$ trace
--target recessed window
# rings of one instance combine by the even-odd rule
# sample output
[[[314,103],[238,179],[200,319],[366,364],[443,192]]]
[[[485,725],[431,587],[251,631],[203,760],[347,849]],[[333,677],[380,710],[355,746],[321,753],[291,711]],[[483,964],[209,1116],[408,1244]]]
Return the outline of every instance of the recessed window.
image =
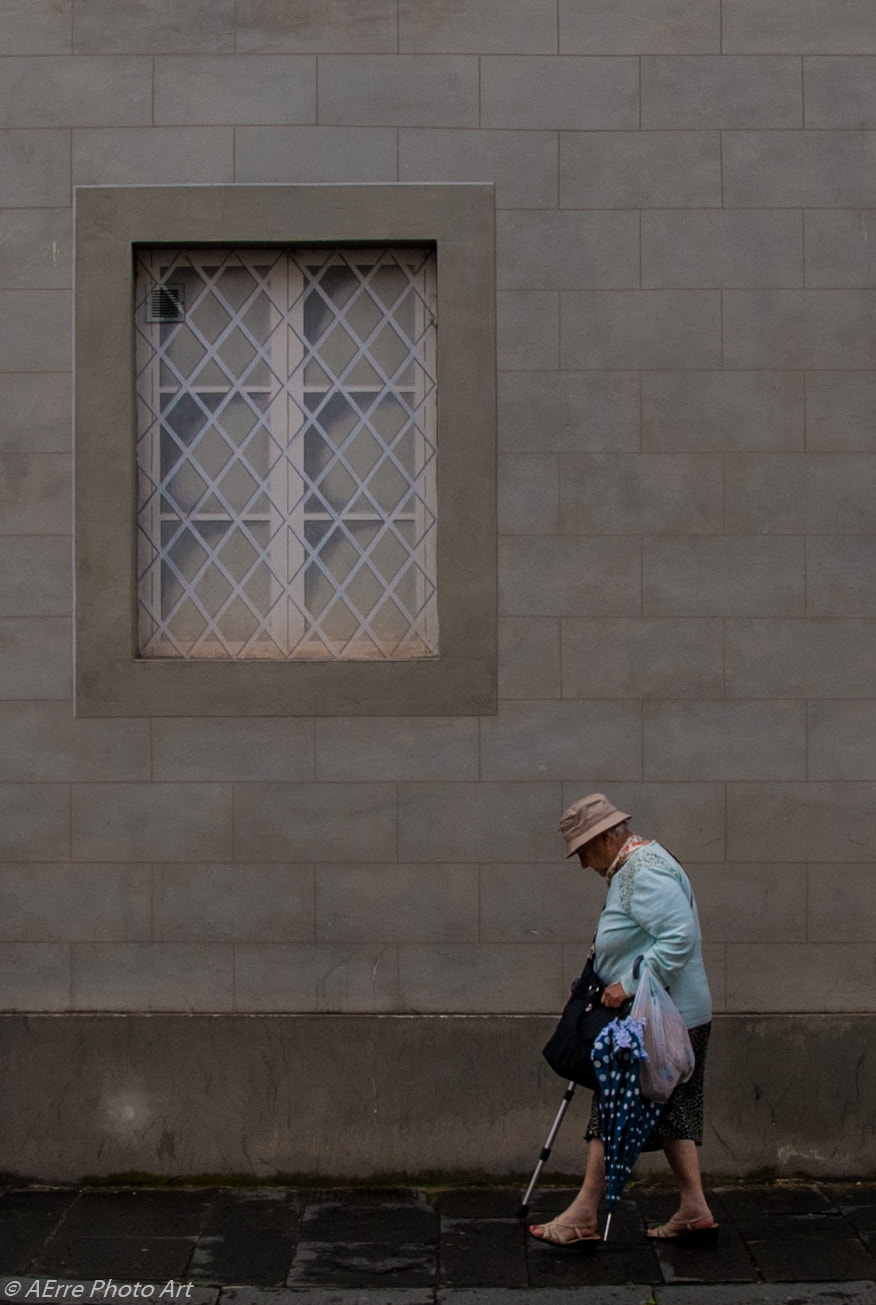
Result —
[[[77,186],[75,193],[76,286],[75,351],[75,710],[79,716],[393,716],[493,714],[497,706],[495,211],[492,185]]]
[[[432,248],[142,249],[136,255],[135,302],[137,366],[138,566],[138,650],[140,657],[374,659],[420,658],[438,655],[436,436],[436,275]]]

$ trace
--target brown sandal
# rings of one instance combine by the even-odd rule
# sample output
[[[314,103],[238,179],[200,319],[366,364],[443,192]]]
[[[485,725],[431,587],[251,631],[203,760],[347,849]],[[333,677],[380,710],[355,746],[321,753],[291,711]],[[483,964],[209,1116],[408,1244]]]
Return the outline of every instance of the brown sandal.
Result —
[[[559,1216],[543,1225],[529,1225],[529,1232],[537,1240],[558,1247],[566,1247],[584,1243],[600,1243],[602,1239],[593,1226],[575,1226],[561,1222]],[[570,1236],[562,1236],[566,1232]],[[536,1229],[542,1230],[537,1233]]]
[[[716,1232],[719,1226],[712,1216],[708,1215],[699,1219],[689,1220],[681,1220],[675,1216],[665,1223],[647,1230],[647,1237],[654,1239],[673,1239],[681,1237],[699,1236]]]

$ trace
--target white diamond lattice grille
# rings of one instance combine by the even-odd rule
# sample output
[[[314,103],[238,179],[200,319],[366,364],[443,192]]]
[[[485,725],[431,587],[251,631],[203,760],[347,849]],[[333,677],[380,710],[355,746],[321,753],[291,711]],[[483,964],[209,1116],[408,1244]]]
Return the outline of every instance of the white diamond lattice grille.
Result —
[[[436,570],[436,388],[435,259],[431,249],[300,249],[139,251],[136,278],[139,652],[142,657],[359,659],[429,657],[438,652]],[[148,308],[165,285],[185,308],[179,321],[149,321]]]

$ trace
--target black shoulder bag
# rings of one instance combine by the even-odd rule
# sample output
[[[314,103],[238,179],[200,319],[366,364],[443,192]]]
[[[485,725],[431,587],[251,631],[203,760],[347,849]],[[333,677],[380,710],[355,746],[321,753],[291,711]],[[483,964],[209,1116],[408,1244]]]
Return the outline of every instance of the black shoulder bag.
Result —
[[[599,1087],[591,1059],[594,1041],[604,1027],[614,1019],[623,1017],[630,1009],[631,999],[618,1008],[610,1008],[603,1005],[601,999],[606,985],[593,967],[594,952],[592,948],[582,973],[572,986],[571,994],[555,1031],[541,1052],[548,1064],[559,1076],[595,1091]]]

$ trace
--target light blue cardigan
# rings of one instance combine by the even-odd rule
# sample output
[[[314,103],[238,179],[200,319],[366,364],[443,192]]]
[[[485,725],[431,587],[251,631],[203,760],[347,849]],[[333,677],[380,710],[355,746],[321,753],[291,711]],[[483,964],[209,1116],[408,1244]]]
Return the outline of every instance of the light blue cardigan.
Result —
[[[678,862],[655,841],[635,850],[611,879],[597,930],[595,968],[607,985],[620,981],[627,994],[635,994],[637,983],[632,974],[635,958],[642,954],[658,978],[668,990],[689,1029],[711,1019],[711,998],[701,952],[701,935],[696,906],[688,876]]]

